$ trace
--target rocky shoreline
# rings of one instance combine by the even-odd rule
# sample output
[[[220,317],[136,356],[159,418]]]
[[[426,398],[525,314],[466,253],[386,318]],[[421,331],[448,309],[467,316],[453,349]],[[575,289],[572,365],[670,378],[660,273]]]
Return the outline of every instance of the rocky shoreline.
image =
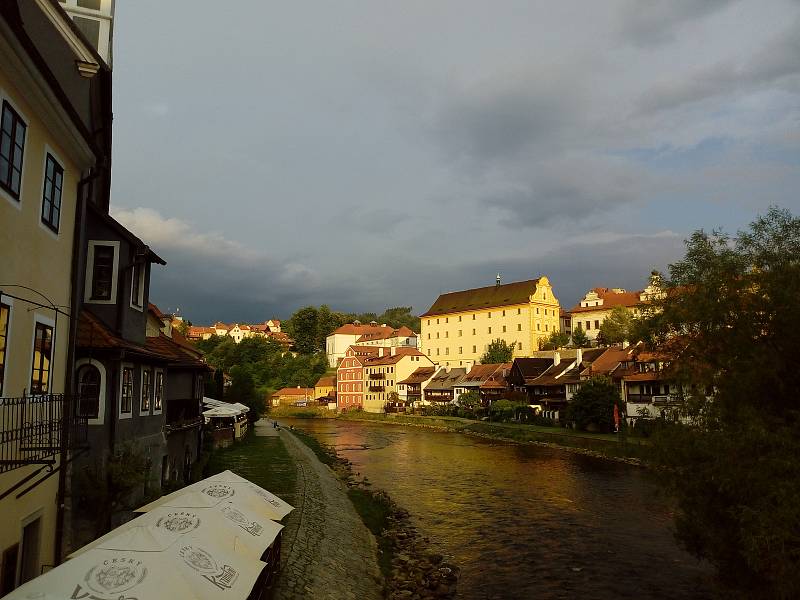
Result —
[[[389,556],[378,556],[378,562],[385,565],[388,557],[388,569],[384,566],[384,596],[391,600],[422,600],[449,599],[455,597],[460,569],[432,548],[429,538],[424,536],[413,524],[409,513],[395,503],[385,491],[373,489],[367,479],[356,479],[350,461],[338,455],[334,448],[321,443],[308,433],[295,430],[301,440],[307,443],[312,438],[311,448],[318,456],[350,490],[357,490],[380,510],[385,510],[386,516],[379,531],[373,531],[378,545],[378,553],[385,553]]]

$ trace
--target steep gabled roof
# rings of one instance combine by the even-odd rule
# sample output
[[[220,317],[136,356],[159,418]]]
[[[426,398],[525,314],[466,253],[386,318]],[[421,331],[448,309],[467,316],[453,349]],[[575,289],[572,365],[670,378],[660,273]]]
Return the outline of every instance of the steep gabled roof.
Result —
[[[534,378],[540,375],[553,365],[553,358],[537,357],[531,358],[518,358],[514,359],[513,365],[520,373],[526,381]]]
[[[491,286],[441,294],[428,311],[420,317],[425,317],[474,310],[481,310],[489,308],[507,306],[528,303],[531,296],[535,293],[540,279],[531,280]]]
[[[402,381],[396,382],[399,384],[419,384],[426,381],[432,377],[436,369],[432,367],[420,367],[413,372],[409,377]]]

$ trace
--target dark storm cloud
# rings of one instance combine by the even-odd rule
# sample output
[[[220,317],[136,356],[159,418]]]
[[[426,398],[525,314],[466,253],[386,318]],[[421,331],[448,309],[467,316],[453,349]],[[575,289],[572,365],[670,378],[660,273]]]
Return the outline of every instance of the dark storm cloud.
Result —
[[[567,244],[548,252],[523,258],[513,255],[495,260],[466,264],[439,265],[434,263],[405,265],[400,266],[396,274],[408,289],[409,297],[413,299],[416,313],[420,314],[432,305],[438,294],[494,284],[496,273],[500,273],[504,282],[526,280],[545,274],[551,282],[562,306],[568,308],[572,306],[592,287],[620,287],[635,290],[645,287],[651,270],[666,271],[669,264],[683,258],[684,244],[681,237],[669,231],[649,236],[632,234],[611,236],[605,240]]]
[[[512,188],[485,199],[484,205],[502,210],[502,224],[512,228],[533,227],[545,227],[558,222],[577,223],[595,218],[598,214],[636,203],[643,196],[648,176],[640,169],[636,170],[624,160],[610,157],[584,157],[558,159],[534,164],[522,178],[515,180]]]
[[[575,94],[567,88],[564,80],[549,78],[536,81],[522,79],[507,83],[491,81],[482,82],[476,89],[462,90],[448,90],[448,99],[439,110],[432,131],[447,154],[457,159],[464,158],[479,162],[501,160],[512,158],[538,144],[547,143],[578,115],[574,100]]]
[[[643,113],[648,113],[671,109],[687,104],[721,96],[768,86],[780,85],[784,81],[798,90],[797,77],[800,73],[800,19],[798,19],[772,39],[758,52],[748,60],[739,62],[730,60],[699,69],[688,75],[657,83],[640,98],[638,106]]]
[[[686,23],[704,18],[736,2],[738,0],[628,0],[619,7],[620,21],[619,27],[622,35],[632,43],[641,46],[664,44],[674,40],[676,30]]]
[[[129,226],[170,262],[154,272],[153,299],[171,309],[178,305],[192,321],[283,318],[304,304],[327,303],[340,310],[377,311],[396,303],[424,311],[438,292],[492,283],[498,269],[506,281],[548,273],[566,305],[593,285],[641,286],[653,263],[663,262],[678,242],[653,233],[668,229],[684,233],[703,226],[739,227],[770,202],[800,210],[797,189],[798,57],[796,21],[800,6],[786,1],[650,0],[483,2],[476,0],[317,3],[312,11],[303,3],[278,4],[247,0],[229,9],[203,2],[139,0],[119,3],[115,18],[114,206],[127,209]],[[619,230],[640,232],[640,238],[619,237]],[[564,245],[564,239],[584,240],[584,246]]]

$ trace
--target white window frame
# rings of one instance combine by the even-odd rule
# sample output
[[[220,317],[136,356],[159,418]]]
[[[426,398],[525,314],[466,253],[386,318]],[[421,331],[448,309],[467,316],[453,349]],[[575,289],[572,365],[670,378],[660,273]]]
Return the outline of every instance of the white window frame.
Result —
[[[38,223],[41,229],[54,239],[59,240],[61,236],[62,227],[61,227],[64,203],[65,192],[67,188],[66,184],[67,172],[64,161],[52,147],[45,143],[42,161],[42,172],[39,205]],[[47,158],[48,154],[54,159],[63,172],[62,183],[62,195],[60,199],[59,218],[58,232],[55,232],[42,221],[42,211],[44,207],[44,194],[45,182],[47,174]]]
[[[35,311],[32,324],[31,333],[31,342],[28,355],[30,360],[27,379],[25,385],[25,389],[28,389],[32,381],[33,369],[33,354],[35,349],[36,323],[52,327],[51,354],[49,362],[48,379],[48,389],[47,394],[59,393],[53,389],[53,364],[56,353],[56,347],[55,343],[58,338],[54,319],[41,314]]]
[[[31,121],[24,111],[20,110],[19,106],[11,97],[4,88],[0,87],[0,118],[2,118],[2,104],[4,100],[8,102],[26,124],[23,152],[22,169],[19,192],[19,199],[16,199],[0,187],[0,195],[8,201],[12,206],[21,211],[24,197],[24,192],[26,156],[28,153],[28,135],[30,131]]]
[[[84,298],[84,302],[90,304],[98,304],[107,305],[116,304],[117,288],[119,266],[120,244],[120,240],[89,240],[88,245]],[[114,250],[111,290],[111,298],[108,300],[102,300],[92,299],[93,271],[95,246],[112,246]]]
[[[138,397],[138,414],[141,416],[147,416],[152,415],[155,395],[154,396],[155,369],[144,365],[140,365],[140,387]],[[142,399],[144,388],[143,383],[145,370],[151,373],[150,388],[151,396],[148,403],[149,410],[145,412],[142,412]]]
[[[106,369],[102,363],[94,359],[87,358],[77,359],[75,366],[75,370],[76,378],[81,366],[90,365],[98,369],[100,376],[100,385],[98,401],[98,415],[96,419],[88,419],[88,425],[104,425],[105,410],[106,378]]]
[[[130,307],[135,310],[142,312],[144,311],[144,291],[146,268],[146,263],[141,263],[139,271],[139,305],[135,304],[133,296],[134,288],[133,282],[136,274],[136,270],[135,266],[131,266],[131,288]]]
[[[153,376],[153,395],[151,405],[151,415],[159,415],[163,413],[164,405],[166,402],[166,375],[163,368],[152,368]],[[156,400],[158,373],[161,373],[162,377],[162,388],[161,409],[156,409]]]
[[[132,363],[121,363],[119,371],[118,400],[118,420],[129,419],[133,418],[133,407],[136,396],[135,383],[135,365]],[[133,371],[131,381],[133,389],[132,390],[130,411],[125,413],[122,412],[122,395],[124,375],[124,369],[129,368]]]

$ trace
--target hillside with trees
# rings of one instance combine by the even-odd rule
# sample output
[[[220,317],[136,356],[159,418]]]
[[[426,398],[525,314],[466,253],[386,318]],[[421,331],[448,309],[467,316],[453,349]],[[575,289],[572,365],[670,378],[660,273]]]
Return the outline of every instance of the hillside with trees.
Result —
[[[209,377],[206,383],[206,396],[223,399],[223,372],[231,377],[231,384],[224,396],[226,401],[243,403],[261,413],[266,395],[280,388],[292,386],[312,387],[327,368],[327,359],[323,353],[309,354],[297,354],[287,351],[279,342],[257,337],[243,339],[238,345],[231,337],[214,336],[208,339],[196,342],[196,346],[204,352],[207,362],[216,369],[215,375]]]
[[[366,324],[373,321],[396,328],[404,326],[417,333],[420,333],[420,319],[412,314],[412,307],[395,307],[386,309],[382,314],[370,313],[348,313],[333,311],[325,304],[319,307],[309,306],[299,309],[287,320],[283,322],[282,328],[295,342],[295,350],[302,354],[312,354],[319,351],[325,352],[326,338],[336,329],[345,324],[359,321]]]

